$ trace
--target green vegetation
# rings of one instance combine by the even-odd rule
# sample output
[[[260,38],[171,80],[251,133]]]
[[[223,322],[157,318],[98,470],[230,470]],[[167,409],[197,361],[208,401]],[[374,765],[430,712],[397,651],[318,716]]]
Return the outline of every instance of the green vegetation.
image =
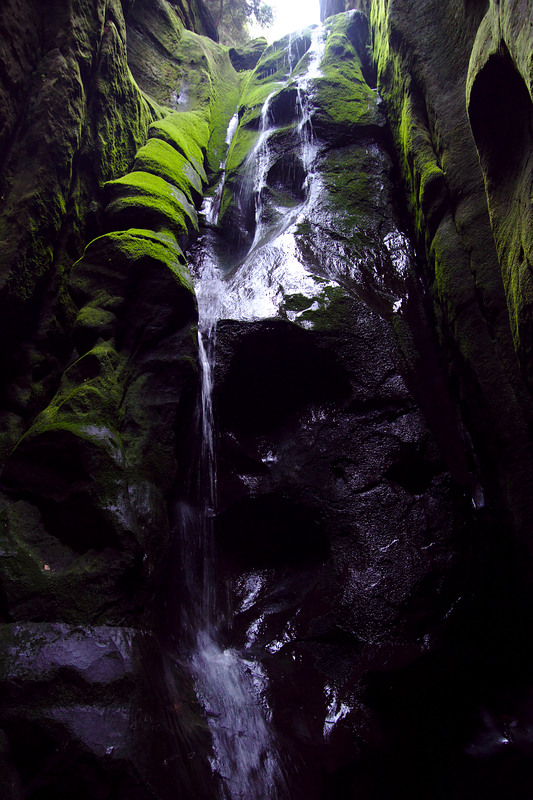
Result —
[[[202,196],[202,180],[199,174],[185,157],[166,142],[157,138],[151,138],[144,146],[137,151],[132,171],[149,173],[158,176],[182,191],[190,203],[197,202]]]
[[[381,126],[383,121],[377,107],[375,93],[368,85],[363,75],[361,61],[358,50],[353,40],[354,34],[351,28],[352,23],[348,16],[340,15],[329,20],[330,31],[321,65],[322,76],[317,81],[317,106],[316,125],[325,127],[345,131],[357,126]],[[360,46],[358,35],[354,40]]]
[[[149,132],[151,136],[156,136],[174,147],[180,154],[184,156],[202,178],[205,183],[207,179],[203,165],[204,159],[204,153],[209,140],[209,126],[204,113],[200,112],[175,112],[152,124]]]
[[[182,191],[158,176],[145,172],[130,172],[125,176],[108,184],[108,189],[112,199],[106,209],[107,217],[118,227],[132,227],[141,219],[156,231],[167,230],[175,234],[178,239],[182,239],[193,229],[198,229],[198,221],[195,208],[191,205]]]
[[[213,16],[222,43],[229,46],[245,43],[249,38],[247,22],[254,22],[265,28],[271,25],[274,19],[274,13],[271,6],[261,0],[205,0],[206,4]]]

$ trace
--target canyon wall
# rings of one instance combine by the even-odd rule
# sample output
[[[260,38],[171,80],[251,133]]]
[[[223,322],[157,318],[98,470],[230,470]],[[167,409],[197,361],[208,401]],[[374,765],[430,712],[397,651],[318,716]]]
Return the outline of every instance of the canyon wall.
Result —
[[[290,797],[380,800],[396,791],[414,798],[531,797],[532,686],[529,653],[533,495],[531,306],[533,138],[531,0],[365,0],[322,3],[323,39],[308,29],[268,47],[262,40],[240,50],[219,46],[212,18],[200,0],[71,0],[67,3],[7,0],[0,10],[0,422],[0,784],[7,799],[218,797],[220,775],[212,774],[212,735],[184,663],[178,621],[184,593],[180,575],[182,507],[196,462],[200,383],[195,286],[209,257],[224,271],[225,305],[218,324],[213,399],[217,427],[218,501],[213,513],[219,586],[231,597],[235,612],[224,633],[227,649],[253,658],[284,762]],[[219,213],[210,222],[201,199],[215,197],[222,177]],[[299,271],[296,280],[284,268],[284,248]]]

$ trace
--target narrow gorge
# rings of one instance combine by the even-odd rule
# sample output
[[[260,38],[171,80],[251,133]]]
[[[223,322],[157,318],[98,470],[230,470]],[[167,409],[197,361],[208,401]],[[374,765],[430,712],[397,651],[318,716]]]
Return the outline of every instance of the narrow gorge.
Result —
[[[16,800],[386,800],[529,800],[533,795],[533,674],[528,643],[533,617],[533,2],[522,0],[321,0],[321,21],[268,44],[264,38],[223,45],[209,3],[196,0],[4,0],[0,10],[0,776],[1,798]]]

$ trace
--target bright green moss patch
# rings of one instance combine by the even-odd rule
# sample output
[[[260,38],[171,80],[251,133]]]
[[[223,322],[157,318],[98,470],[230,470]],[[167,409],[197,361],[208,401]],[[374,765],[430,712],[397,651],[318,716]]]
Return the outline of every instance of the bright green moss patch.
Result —
[[[252,151],[257,141],[258,137],[257,131],[253,131],[246,129],[240,128],[234,138],[233,143],[228,156],[227,165],[227,172],[228,174],[237,170],[243,163]]]
[[[183,191],[190,203],[201,198],[202,194],[202,180],[199,174],[185,157],[168,143],[160,139],[152,138],[137,152],[132,171],[148,172],[161,178]]]
[[[270,94],[276,90],[282,88],[283,84],[277,81],[268,80],[259,84],[250,81],[242,96],[240,105],[241,111],[241,125],[255,128],[259,128],[259,119],[265,102]]]
[[[362,66],[357,50],[348,37],[343,18],[339,18],[339,22],[329,35],[321,65],[322,76],[316,80],[317,116],[318,126],[331,125],[344,129],[356,126],[383,125],[383,120],[378,108],[376,93],[368,86],[362,72]]]
[[[210,136],[209,126],[204,115],[196,112],[175,112],[165,118],[154,123],[150,126],[149,135],[162,139],[177,149],[192,165],[203,181],[207,182],[204,166],[204,155]]]
[[[272,82],[286,79],[289,66],[288,58],[289,36],[286,36],[269,46],[263,53],[252,75],[255,83],[265,80]],[[307,48],[311,39],[308,38]],[[292,45],[296,49],[296,42]]]
[[[119,223],[121,228],[134,224],[138,221],[150,222],[154,230],[170,230],[179,238],[187,235],[190,230],[198,228],[198,220],[195,208],[190,204],[183,192],[160,177],[146,172],[132,172],[121,178],[107,184],[112,199],[106,210],[107,216]]]
[[[29,431],[22,439],[17,447],[53,431],[68,431],[73,435],[92,441],[108,450],[112,443],[111,456],[115,457],[119,442],[117,433],[123,417],[120,400],[122,395],[121,383],[117,380],[119,357],[110,343],[101,343],[75,362],[64,374],[60,388],[50,404],[36,419]]]

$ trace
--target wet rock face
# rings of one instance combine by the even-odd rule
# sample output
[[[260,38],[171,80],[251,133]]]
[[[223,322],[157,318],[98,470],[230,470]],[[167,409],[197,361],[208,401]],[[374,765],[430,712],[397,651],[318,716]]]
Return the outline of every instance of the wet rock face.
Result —
[[[531,103],[527,96],[531,69],[530,4],[483,2],[465,3],[461,0],[422,5],[408,0],[392,3],[361,2],[371,22],[378,86],[390,123],[410,214],[414,222],[417,242],[426,264],[424,271],[435,315],[436,330],[458,393],[463,415],[480,461],[485,485],[520,546],[530,550],[530,485],[533,475],[530,435],[532,411],[526,352],[530,281],[526,266],[530,225],[526,220],[531,208],[521,200],[531,180],[527,129]],[[512,112],[505,110],[512,96],[517,99]],[[502,199],[514,194],[516,205]],[[513,114],[510,126],[500,122]]]
[[[463,576],[470,600],[459,602],[439,656],[428,654],[411,665],[370,680],[368,694],[394,750],[389,771],[396,779],[379,781],[369,790],[360,775],[362,796],[386,796],[403,782],[414,796],[467,797],[481,795],[498,798],[508,792],[509,770],[513,770],[513,791],[526,798],[531,792],[531,755],[523,739],[529,713],[530,681],[519,665],[530,658],[520,630],[531,618],[531,402],[529,394],[529,310],[530,277],[527,271],[531,207],[522,199],[530,190],[531,37],[529,4],[486,2],[417,3],[401,0],[393,3],[362,2],[357,5],[367,12],[371,27],[378,88],[388,116],[407,202],[432,304],[439,343],[460,400],[461,412],[473,441],[488,508],[482,514],[481,541],[475,545],[475,579]],[[465,535],[476,543],[476,529],[468,523]],[[488,657],[501,647],[502,658]],[[427,419],[431,419],[429,405],[423,403]],[[476,505],[483,496],[474,491]]]
[[[229,262],[216,338],[214,405],[218,434],[218,503],[214,526],[221,563],[219,580],[229,593],[233,611],[224,639],[253,665],[285,753],[291,797],[383,797],[373,757],[391,765],[395,757],[388,747],[398,730],[382,713],[381,685],[428,659],[438,659],[442,640],[455,620],[472,554],[472,542],[459,533],[470,517],[466,455],[436,353],[414,275],[415,258],[396,209],[389,139],[380,96],[363,78],[366,24],[361,15],[351,14],[330,24],[320,67],[311,86],[297,76],[312,72],[317,38],[303,36],[266,51],[245,96],[238,129],[230,149],[217,248]],[[448,433],[449,443],[440,450],[419,405],[434,406],[432,421]],[[306,138],[299,93],[304,85],[311,100],[312,137]],[[414,341],[427,340],[428,352],[413,360]],[[239,228],[240,258],[226,244]],[[249,175],[254,166],[263,176],[262,184]],[[415,400],[406,377],[421,391]],[[290,75],[290,51],[299,47]],[[419,719],[423,713],[415,702],[412,713]],[[252,155],[242,155],[247,142]]]
[[[10,800],[142,800],[216,797],[210,736],[180,663],[172,598],[161,598],[172,535],[167,503],[186,481],[188,445],[198,384],[195,297],[183,250],[199,227],[198,205],[207,185],[212,191],[225,156],[219,214],[194,245],[197,252],[213,241],[226,288],[218,327],[214,398],[218,430],[218,504],[214,517],[221,588],[235,611],[223,630],[224,642],[241,655],[285,755],[291,798],[380,800],[399,794],[455,800],[531,796],[532,693],[528,646],[531,618],[531,312],[531,2],[322,2],[324,18],[355,5],[368,13],[340,15],[321,33],[309,29],[265,49],[263,40],[231,53],[213,43],[216,33],[202,3],[155,0],[62,3],[6,2],[0,8],[3,66],[0,72],[0,287],[2,383],[0,387],[0,690],[0,794]],[[237,105],[237,134],[224,145],[224,131]],[[370,32],[378,87],[367,55]],[[153,633],[164,629],[165,652]]]
[[[332,24],[312,92],[313,151],[306,157],[302,121],[290,121],[304,83],[296,75],[312,69],[316,39],[305,35],[265,51],[241,104],[239,128],[230,146],[218,246],[229,287],[217,331],[215,410],[219,428],[219,505],[214,526],[222,562],[221,583],[228,587],[235,612],[225,640],[246,657],[272,711],[273,725],[286,751],[288,774],[304,762],[306,777],[290,796],[384,798],[401,789],[414,797],[464,798],[484,792],[495,798],[505,793],[507,765],[517,767],[517,790],[527,797],[529,680],[520,665],[525,657],[517,615],[530,620],[526,565],[504,520],[509,511],[519,540],[526,543],[529,472],[528,401],[514,361],[503,293],[491,240],[482,178],[472,140],[456,150],[455,137],[469,135],[463,95],[445,107],[434,76],[465,74],[468,60],[460,45],[461,61],[435,55],[431,36],[419,45],[413,31],[414,5],[398,3],[384,21],[369,7],[374,34],[389,42],[375,54],[395,53],[392,63],[378,62],[378,92],[364,80],[365,20],[354,13]],[[447,382],[448,369],[459,387],[463,415],[477,447],[489,418],[504,449],[496,473],[490,455],[495,439],[484,443],[474,456]],[[397,168],[412,191],[408,200],[420,265],[398,216]],[[463,10],[470,46],[485,9],[481,3]],[[437,25],[433,5],[418,21],[434,33],[448,19],[440,3]],[[524,471],[506,459],[515,443]],[[262,178],[254,182],[248,174],[254,159]],[[407,82],[395,87],[403,57]],[[502,655],[491,661],[492,641],[498,641]],[[393,33],[400,29],[403,37],[396,53]],[[501,494],[505,471],[513,478]],[[391,113],[392,142],[384,111]],[[436,315],[437,342],[429,319]],[[505,380],[495,377],[505,363]],[[290,251],[291,268],[282,259]]]
[[[59,792],[66,798],[77,796],[86,800],[97,798],[174,798],[176,785],[182,785],[191,797],[203,791],[194,773],[194,766],[181,752],[197,747],[187,715],[192,716],[191,698],[184,691],[179,697],[157,679],[165,668],[158,642],[150,635],[131,628],[100,626],[72,626],[56,623],[22,623],[4,626],[0,634],[1,648],[0,671],[3,756],[9,768],[2,776],[2,788],[8,798],[51,798]],[[181,711],[170,724],[165,723],[164,709],[172,701]]]
[[[247,571],[285,567],[323,571],[319,593],[328,598],[325,608],[309,599],[299,601],[300,612],[313,619],[312,629],[327,637],[391,635],[390,627],[423,577],[437,585],[454,559],[452,544],[453,518],[448,477],[434,443],[395,365],[395,342],[382,319],[359,302],[346,303],[350,321],[343,331],[325,334],[291,329],[290,323],[253,323],[244,330],[242,323],[222,323],[219,330],[219,385],[216,404],[220,429],[220,514],[216,523],[223,550]],[[262,353],[250,363],[249,348]],[[365,604],[358,605],[358,593],[365,594]],[[226,372],[223,359],[230,356]]]
[[[219,504],[215,529],[225,568],[222,577],[232,588],[235,611],[228,640],[261,662],[271,682],[269,694],[275,726],[289,754],[287,769],[291,774],[299,757],[304,759],[308,778],[293,796],[324,797],[331,782],[321,771],[336,773],[355,757],[350,738],[360,739],[362,765],[367,757],[368,738],[359,725],[380,727],[372,701],[365,698],[365,686],[373,674],[396,670],[431,652],[441,620],[456,603],[458,587],[452,575],[468,556],[458,544],[451,480],[420,412],[396,367],[394,338],[385,322],[361,302],[348,301],[346,329],[327,334],[292,329],[288,322],[221,323],[218,333],[219,358],[216,404],[220,429]]]

